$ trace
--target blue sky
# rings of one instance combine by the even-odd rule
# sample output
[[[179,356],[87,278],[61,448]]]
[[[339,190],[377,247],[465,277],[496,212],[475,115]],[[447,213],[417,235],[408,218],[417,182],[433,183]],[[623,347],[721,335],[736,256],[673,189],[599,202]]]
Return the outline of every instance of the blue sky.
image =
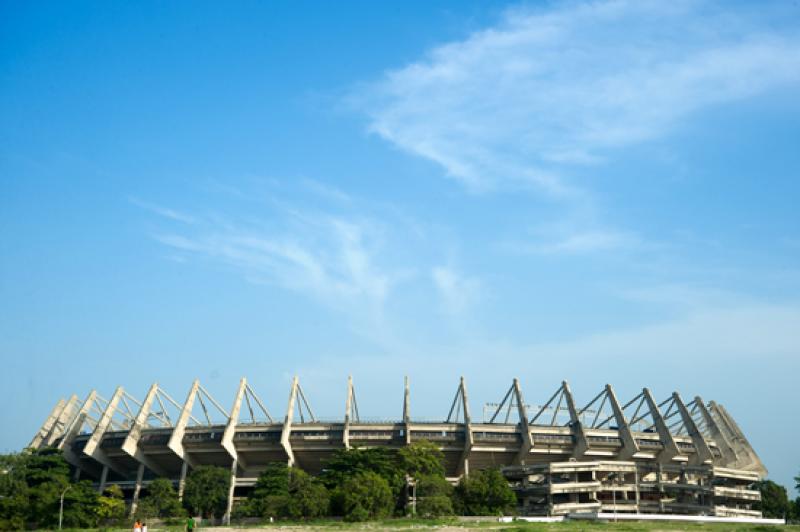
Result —
[[[323,3],[3,3],[0,7],[0,350],[5,370],[0,378],[0,449],[22,448],[59,397],[96,388],[107,397],[117,384],[139,397],[155,379],[176,398],[184,395],[195,377],[226,406],[244,374],[274,412],[283,413],[291,375],[298,375],[319,417],[341,417],[347,375],[352,373],[364,417],[399,417],[404,374],[412,379],[412,413],[425,419],[445,416],[460,375],[466,376],[473,410],[500,399],[513,377],[520,377],[527,402],[540,405],[567,378],[580,402],[588,402],[609,381],[626,398],[648,385],[662,399],[673,391],[719,401],[736,417],[775,479],[788,486],[800,469],[796,393],[800,362],[800,183],[800,6],[784,2],[433,2]]]

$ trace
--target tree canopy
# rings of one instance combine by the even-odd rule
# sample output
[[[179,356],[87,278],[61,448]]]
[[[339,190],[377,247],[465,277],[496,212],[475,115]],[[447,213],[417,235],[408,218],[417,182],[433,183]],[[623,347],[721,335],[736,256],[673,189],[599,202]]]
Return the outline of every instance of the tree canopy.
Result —
[[[764,517],[773,518],[784,518],[788,515],[791,515],[791,507],[786,488],[770,480],[764,480],[756,484],[761,494],[760,508]]]
[[[180,517],[185,513],[182,507],[172,481],[164,478],[155,478],[147,487],[147,492],[145,496],[141,498],[136,513],[137,517],[144,518],[161,518]]]
[[[462,479],[456,488],[456,510],[463,515],[496,515],[513,513],[516,503],[516,497],[503,476],[498,469],[487,469],[473,472]]]
[[[206,517],[221,517],[226,509],[230,484],[230,471],[226,468],[209,465],[205,465],[194,468],[187,478],[184,490],[184,503],[194,514]]]

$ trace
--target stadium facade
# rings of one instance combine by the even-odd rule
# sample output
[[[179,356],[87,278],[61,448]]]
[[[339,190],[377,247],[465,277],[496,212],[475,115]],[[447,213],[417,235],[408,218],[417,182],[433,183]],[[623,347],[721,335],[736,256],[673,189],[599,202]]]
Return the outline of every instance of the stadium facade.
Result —
[[[141,403],[119,386],[108,400],[93,391],[81,402],[76,395],[58,402],[29,445],[33,448],[54,447],[62,450],[76,477],[92,479],[102,491],[107,484],[119,484],[131,503],[131,513],[153,477],[172,478],[181,496],[187,473],[195,466],[210,464],[229,468],[232,479],[228,514],[235,499],[246,495],[267,463],[281,461],[316,474],[335,450],[359,446],[399,448],[424,439],[438,445],[444,454],[447,476],[453,481],[475,469],[500,468],[517,494],[522,515],[563,515],[577,512],[656,513],[734,517],[761,517],[753,506],[761,497],[752,484],[765,476],[767,471],[729,412],[720,404],[697,397],[686,403],[677,392],[658,403],[647,388],[623,405],[608,384],[586,406],[578,407],[568,384],[564,381],[546,402],[533,408],[524,401],[519,381],[515,379],[500,402],[490,406],[481,420],[472,419],[464,378],[460,381],[446,420],[434,422],[416,420],[410,415],[408,382],[406,378],[402,420],[371,422],[360,418],[352,379],[348,379],[344,416],[335,422],[316,419],[297,378],[292,383],[284,419],[276,421],[243,377],[229,412],[195,380],[184,403],[179,403],[154,383]]]

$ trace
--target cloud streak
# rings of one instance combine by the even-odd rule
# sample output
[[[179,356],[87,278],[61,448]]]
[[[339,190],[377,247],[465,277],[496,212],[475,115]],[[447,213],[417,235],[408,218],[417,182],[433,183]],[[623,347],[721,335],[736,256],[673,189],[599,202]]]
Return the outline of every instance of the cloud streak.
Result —
[[[369,130],[404,150],[435,162],[471,191],[479,192],[501,187],[533,187],[551,197],[579,196],[582,186],[565,180],[563,168],[576,165],[593,165],[613,155],[613,150],[663,135],[686,116],[705,107],[743,99],[775,88],[800,83],[800,40],[795,32],[783,31],[769,20],[770,5],[751,14],[701,2],[620,1],[565,3],[546,10],[524,8],[507,12],[498,26],[473,34],[464,40],[434,48],[424,59],[388,73],[379,81],[359,90],[352,99],[369,117]]]

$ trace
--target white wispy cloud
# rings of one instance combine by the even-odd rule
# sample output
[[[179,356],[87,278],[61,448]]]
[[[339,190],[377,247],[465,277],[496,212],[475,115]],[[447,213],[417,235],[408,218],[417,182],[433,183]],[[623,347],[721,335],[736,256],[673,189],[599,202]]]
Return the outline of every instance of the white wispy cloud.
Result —
[[[631,231],[620,230],[607,225],[603,225],[591,219],[576,218],[566,214],[563,219],[554,223],[539,224],[528,229],[521,237],[515,236],[501,240],[499,247],[502,251],[518,254],[554,255],[578,255],[591,253],[641,249],[648,247],[637,234]]]
[[[255,282],[272,284],[304,293],[329,305],[338,307],[359,302],[369,304],[373,309],[380,308],[395,280],[394,276],[376,264],[376,248],[379,235],[367,223],[305,213],[302,225],[294,231],[272,231],[233,224],[214,224],[192,234],[164,233],[156,235],[156,239],[167,246],[186,253],[195,254],[224,262],[238,269],[248,279]]]
[[[129,197],[128,200],[131,204],[168,219],[181,222],[187,224],[192,224],[196,222],[196,218],[174,209],[165,207],[133,197]]]
[[[554,197],[574,196],[582,187],[566,181],[561,170],[566,164],[594,165],[618,148],[662,135],[677,122],[698,109],[743,98],[800,81],[800,40],[796,31],[780,30],[774,3],[745,12],[746,7],[690,1],[669,2],[638,0],[563,2],[543,8],[522,8],[508,11],[498,25],[434,49],[421,60],[385,74],[382,80],[357,91],[351,100],[369,115],[369,129],[402,149],[440,164],[448,174],[475,192],[502,186],[533,186]]]
[[[437,266],[431,269],[431,277],[442,302],[443,307],[446,312],[453,314],[457,314],[466,310],[471,304],[475,302],[479,294],[480,285],[479,281],[475,278],[467,276],[448,266]]]

